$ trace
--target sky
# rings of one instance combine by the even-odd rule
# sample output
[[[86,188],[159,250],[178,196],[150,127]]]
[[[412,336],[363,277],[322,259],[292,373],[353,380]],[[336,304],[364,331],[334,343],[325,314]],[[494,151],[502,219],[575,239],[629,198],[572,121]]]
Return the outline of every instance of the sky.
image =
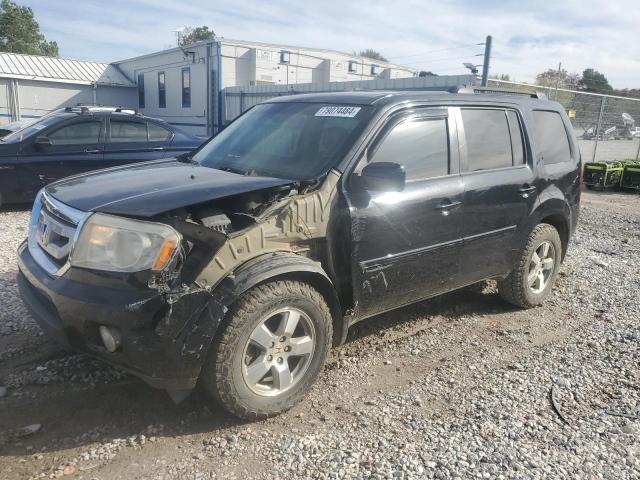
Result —
[[[47,40],[58,41],[61,57],[106,62],[121,60],[175,46],[175,30],[180,27],[208,25],[219,36],[227,38],[321,48],[350,52],[371,48],[380,52],[392,62],[441,74],[465,74],[464,62],[482,64],[483,40],[488,34],[493,36],[493,51],[489,74],[508,74],[517,81],[532,82],[538,73],[561,65],[571,73],[593,68],[604,73],[615,88],[640,88],[640,43],[637,32],[640,27],[640,8],[629,0],[538,0],[534,2],[523,0],[400,1],[298,0],[226,0],[13,0],[19,4],[31,6]]]

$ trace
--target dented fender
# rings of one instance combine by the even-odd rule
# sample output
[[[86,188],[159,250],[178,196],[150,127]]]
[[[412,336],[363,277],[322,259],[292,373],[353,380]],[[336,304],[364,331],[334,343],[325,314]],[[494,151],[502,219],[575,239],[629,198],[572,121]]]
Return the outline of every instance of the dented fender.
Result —
[[[299,255],[282,252],[261,255],[248,262],[235,272],[222,280],[215,289],[204,288],[194,284],[190,287],[184,286],[160,295],[167,307],[166,312],[155,328],[155,332],[160,336],[169,338],[178,345],[182,355],[199,359],[198,374],[212,341],[230,306],[244,293],[253,287],[268,280],[286,276],[309,282],[324,295],[331,309],[337,336],[341,336],[341,308],[332,282],[320,263]]]

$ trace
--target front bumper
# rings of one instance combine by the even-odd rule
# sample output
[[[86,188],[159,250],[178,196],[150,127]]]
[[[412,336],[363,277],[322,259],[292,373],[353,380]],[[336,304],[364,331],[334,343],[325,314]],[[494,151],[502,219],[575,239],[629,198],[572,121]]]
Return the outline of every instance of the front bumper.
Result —
[[[89,282],[75,280],[69,271],[61,276],[51,276],[35,261],[25,243],[18,250],[18,286],[24,301],[43,330],[63,346],[98,357],[141,378],[151,386],[171,391],[192,389],[195,385],[205,357],[216,329],[224,313],[224,308],[217,308],[211,293],[196,289],[164,293],[145,287],[134,288],[129,284],[94,285]],[[121,347],[114,353],[107,352],[100,338],[99,329],[101,325],[119,328],[121,335]]]

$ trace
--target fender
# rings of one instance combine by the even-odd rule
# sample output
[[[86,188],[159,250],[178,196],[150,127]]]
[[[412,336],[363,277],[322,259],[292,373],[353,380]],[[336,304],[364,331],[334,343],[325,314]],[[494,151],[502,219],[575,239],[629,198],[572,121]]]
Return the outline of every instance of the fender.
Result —
[[[544,220],[548,223],[552,224],[559,232],[563,246],[562,258],[566,254],[566,250],[569,240],[573,233],[573,225],[575,225],[572,209],[562,192],[554,185],[549,185],[537,198],[527,219],[520,231],[521,232],[519,242],[521,247],[525,244],[529,235],[533,228]]]
[[[199,376],[207,352],[230,306],[243,294],[258,284],[274,279],[285,278],[301,280],[313,285],[324,297],[329,305],[333,321],[335,345],[343,334],[343,318],[338,297],[331,280],[320,263],[299,255],[285,252],[276,252],[255,257],[241,265],[238,269],[221,280],[215,289],[205,288],[195,285],[191,288],[184,286],[179,289],[167,293],[169,310],[156,329],[159,334],[169,334],[174,331],[175,340],[185,354],[195,354],[198,359],[197,368],[194,372],[195,377]],[[177,404],[188,396],[192,389],[167,389],[170,395]],[[175,325],[171,318],[180,319]]]
[[[334,284],[320,263],[300,255],[284,252],[277,252],[257,257],[247,262],[227,278],[223,284],[227,285],[230,290],[228,300],[229,304],[253,287],[266,281],[284,277],[301,280],[310,283],[324,296],[330,308],[333,321],[334,339],[334,344],[339,344],[338,339],[342,337],[343,317],[340,302]]]

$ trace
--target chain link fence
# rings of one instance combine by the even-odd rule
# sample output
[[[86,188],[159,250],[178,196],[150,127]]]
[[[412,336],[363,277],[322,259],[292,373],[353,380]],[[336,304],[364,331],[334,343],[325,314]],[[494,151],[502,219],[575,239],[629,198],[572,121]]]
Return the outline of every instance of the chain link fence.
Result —
[[[489,80],[489,87],[498,87],[517,90],[528,91],[535,90],[545,94],[549,99],[561,103],[568,113],[578,139],[584,162],[601,161],[606,162],[628,160],[639,161],[640,145],[640,99],[610,95],[606,95],[549,87],[498,80]]]

